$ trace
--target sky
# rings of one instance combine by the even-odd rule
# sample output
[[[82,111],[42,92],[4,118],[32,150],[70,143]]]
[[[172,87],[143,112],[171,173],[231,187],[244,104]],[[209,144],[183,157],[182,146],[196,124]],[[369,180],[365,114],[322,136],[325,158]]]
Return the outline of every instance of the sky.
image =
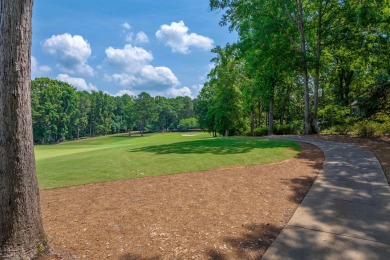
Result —
[[[228,28],[219,26],[222,11],[209,11],[209,0],[117,0],[113,1],[103,0],[50,0],[35,0],[33,15],[32,74],[32,78],[47,77],[67,82],[79,90],[100,91],[116,96],[125,94],[136,95],[144,91],[154,96],[159,95],[168,97],[185,96],[196,97],[203,85],[212,66],[211,60],[215,55],[210,51],[213,47],[236,41],[238,35],[229,32]]]

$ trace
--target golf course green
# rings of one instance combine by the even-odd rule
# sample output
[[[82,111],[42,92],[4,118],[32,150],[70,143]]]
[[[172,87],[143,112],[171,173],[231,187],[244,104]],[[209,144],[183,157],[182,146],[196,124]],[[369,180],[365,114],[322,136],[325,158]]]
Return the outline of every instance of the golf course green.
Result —
[[[236,166],[266,164],[280,161],[294,157],[299,151],[299,146],[292,142],[264,139],[266,138],[226,137],[211,138],[208,133],[176,133],[150,134],[143,137],[122,135],[107,136],[69,142],[53,145],[35,145],[35,152],[39,184],[41,189],[48,189],[116,180],[190,172]]]

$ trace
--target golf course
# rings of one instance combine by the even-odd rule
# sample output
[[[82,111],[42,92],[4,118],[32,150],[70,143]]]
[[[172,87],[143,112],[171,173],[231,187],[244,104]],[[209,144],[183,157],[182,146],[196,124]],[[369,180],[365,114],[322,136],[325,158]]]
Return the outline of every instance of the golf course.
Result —
[[[47,189],[110,181],[190,172],[208,170],[229,167],[267,164],[282,161],[293,157],[299,153],[299,146],[291,142],[285,142],[260,138],[232,137],[227,138],[223,137],[213,138],[207,133],[166,133],[162,134],[150,134],[143,137],[138,136],[118,135],[100,137],[63,143],[55,145],[35,145],[35,153],[40,189]]]

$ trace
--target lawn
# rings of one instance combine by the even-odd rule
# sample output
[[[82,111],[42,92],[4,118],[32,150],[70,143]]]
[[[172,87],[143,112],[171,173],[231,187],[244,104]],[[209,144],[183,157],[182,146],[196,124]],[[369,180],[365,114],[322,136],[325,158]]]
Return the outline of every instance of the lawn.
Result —
[[[264,164],[281,161],[293,157],[298,153],[299,147],[292,142],[288,142],[261,138],[231,137],[212,138],[206,133],[187,134],[177,133],[167,133],[163,134],[152,134],[141,137],[137,136],[131,137],[124,135],[109,136],[64,143],[56,145],[41,145],[35,146],[35,152],[40,189],[47,189],[84,184],[126,179],[206,170],[227,167]]]

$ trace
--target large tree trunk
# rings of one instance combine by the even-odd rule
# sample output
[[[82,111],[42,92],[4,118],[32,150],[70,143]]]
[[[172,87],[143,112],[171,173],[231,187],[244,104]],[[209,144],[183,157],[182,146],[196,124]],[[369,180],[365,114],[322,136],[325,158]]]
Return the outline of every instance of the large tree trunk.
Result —
[[[310,122],[311,122],[310,114],[311,116],[310,110],[309,87],[308,71],[307,56],[306,41],[304,21],[303,5],[302,0],[297,0],[298,6],[298,18],[297,22],[298,28],[300,35],[300,44],[302,59],[302,74],[304,81],[304,104],[305,102],[304,117],[305,123],[304,134],[312,134],[312,128]]]
[[[316,59],[315,68],[314,89],[314,96],[313,113],[313,117],[312,119],[313,125],[311,126],[315,133],[319,133],[318,124],[318,98],[320,79],[320,74],[322,46],[321,41],[322,43],[322,24],[323,8],[322,1],[319,1],[318,13],[317,30],[317,34]]]
[[[254,109],[252,106],[251,110],[250,123],[250,134],[253,138],[254,134],[255,118],[254,119],[255,115]]]
[[[261,127],[262,121],[262,106],[260,101],[258,101],[258,123],[257,127]]]
[[[273,126],[274,116],[273,118],[274,112],[274,98],[271,98],[270,102],[269,115],[269,129],[268,133],[269,135],[273,135]]]
[[[39,192],[35,170],[33,146],[30,94],[31,74],[30,70],[31,48],[31,25],[33,0],[0,0],[0,7],[0,259],[32,259],[47,248],[46,237],[43,229],[40,211]]]

